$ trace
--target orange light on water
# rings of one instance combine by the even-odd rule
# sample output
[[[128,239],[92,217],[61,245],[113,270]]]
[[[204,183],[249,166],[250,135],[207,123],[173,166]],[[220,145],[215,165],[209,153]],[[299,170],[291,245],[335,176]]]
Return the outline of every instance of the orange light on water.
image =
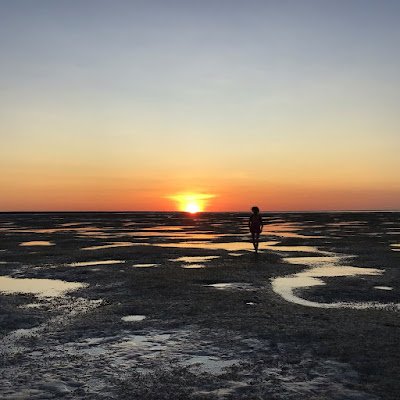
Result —
[[[168,196],[166,197],[177,202],[177,207],[179,211],[184,211],[193,214],[204,211],[207,205],[208,200],[216,196],[212,194],[196,193],[184,193]]]

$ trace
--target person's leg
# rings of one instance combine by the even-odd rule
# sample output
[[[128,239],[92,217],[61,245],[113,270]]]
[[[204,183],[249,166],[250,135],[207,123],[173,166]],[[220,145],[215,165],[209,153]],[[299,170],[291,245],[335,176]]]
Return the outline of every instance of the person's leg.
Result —
[[[255,232],[251,232],[252,237],[252,241],[254,249],[256,250],[256,243]]]
[[[260,232],[257,232],[256,235],[256,251],[258,251],[258,245],[260,241]]]
[[[259,233],[258,231],[255,235],[255,248],[256,252],[258,252],[259,242]]]

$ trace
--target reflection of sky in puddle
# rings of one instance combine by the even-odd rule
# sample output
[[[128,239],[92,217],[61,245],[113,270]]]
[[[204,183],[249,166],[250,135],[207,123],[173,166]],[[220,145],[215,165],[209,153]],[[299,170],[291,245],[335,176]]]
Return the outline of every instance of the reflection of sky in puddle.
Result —
[[[30,233],[47,234],[51,234],[61,232],[78,232],[83,234],[87,233],[88,234],[96,234],[103,231],[99,228],[93,227],[66,227],[62,228],[41,228],[37,229],[27,228],[10,228],[8,229],[4,228],[0,228],[0,231],[4,231],[3,230],[16,233]]]
[[[264,225],[264,230],[268,232],[288,232],[297,231],[301,229],[301,227],[296,224],[292,223],[268,223]]]
[[[364,225],[368,223],[367,221],[344,221],[340,222],[336,222],[325,224],[328,226],[340,227],[345,226],[353,226]]]
[[[308,252],[320,254],[331,254],[330,252],[326,252],[318,249],[316,247],[310,246],[281,246],[267,245],[266,247],[270,250],[280,251],[285,252]],[[260,245],[260,250],[262,247],[260,243]]]
[[[245,290],[253,289],[252,285],[248,284],[249,283],[230,282],[228,283],[218,283],[206,285],[206,286],[211,287],[218,289],[224,289]]]
[[[186,242],[171,243],[159,244],[155,244],[156,246],[167,247],[190,248],[213,249],[217,250],[238,251],[242,251],[246,250],[250,251],[252,250],[252,246],[251,242],[244,241],[242,242],[225,242],[221,243],[205,242],[193,242],[190,241]],[[260,250],[263,246],[271,246],[274,244],[280,242],[272,241],[267,242],[260,242]]]
[[[271,281],[274,292],[278,294],[288,301],[294,303],[306,306],[321,308],[345,308],[362,309],[373,308],[377,309],[400,308],[400,304],[385,304],[374,302],[352,303],[337,302],[335,303],[320,303],[304,299],[300,297],[295,293],[296,289],[302,289],[315,286],[322,286],[327,284],[320,278],[329,277],[352,277],[360,275],[381,275],[384,271],[379,269],[348,266],[340,266],[330,265],[328,259],[324,267],[322,259],[316,264],[312,262],[308,265],[318,265],[313,268],[289,276],[273,278]],[[301,263],[306,265],[305,258],[301,258]]]
[[[143,315],[129,315],[121,318],[122,321],[127,322],[138,322],[143,320],[147,317]]]
[[[204,262],[209,261],[220,257],[218,256],[185,256],[170,260],[171,261],[181,262],[192,263]]]
[[[11,294],[23,293],[26,294],[33,294],[42,297],[54,297],[64,295],[66,292],[85,287],[86,285],[76,282],[68,282],[60,280],[43,279],[14,278],[6,276],[0,276],[0,292]]]
[[[78,232],[78,236],[84,238],[89,237],[95,239],[116,239],[116,235],[113,233],[106,233],[100,230],[98,231],[94,231]]]
[[[319,239],[326,238],[326,236],[318,235],[305,235],[292,232],[287,232],[271,231],[267,231],[268,235],[277,236],[286,238],[290,238],[309,239]]]
[[[393,244],[391,245],[392,247],[392,251],[400,251],[400,244]]]
[[[183,227],[181,226],[175,226],[171,225],[169,226],[158,226],[142,228],[142,231],[179,231],[183,230]]]
[[[330,256],[326,257],[289,257],[282,259],[286,262],[293,264],[300,264],[310,266],[310,267],[325,266],[328,264],[331,265],[339,263],[339,261],[343,259],[343,257],[335,256]]]
[[[140,237],[160,237],[174,239],[183,239],[194,240],[198,239],[200,240],[204,239],[211,240],[219,237],[228,236],[225,234],[205,233],[204,232],[200,233],[192,232],[157,232],[149,231],[145,232],[141,231],[142,232],[132,232],[122,233],[121,236]]]
[[[186,264],[181,266],[182,268],[189,269],[201,269],[206,267],[205,265],[201,264],[189,263],[191,264]]]
[[[118,260],[104,260],[100,261],[94,261],[76,262],[68,264],[68,266],[76,267],[85,266],[103,265],[107,265],[124,263],[126,261]]]
[[[400,235],[400,230],[389,230],[385,233],[388,235]]]
[[[188,366],[196,366],[199,370],[203,372],[215,374],[220,373],[225,369],[231,367],[236,364],[240,362],[239,360],[225,360],[218,357],[207,355],[199,355],[191,357],[190,359],[183,361],[181,365]]]
[[[73,222],[69,223],[64,223],[60,224],[60,226],[65,227],[69,227],[84,225],[89,225],[93,223],[91,222]]]
[[[160,264],[148,263],[146,264],[136,264],[132,265],[132,267],[137,268],[149,268],[156,267]]]
[[[114,242],[112,243],[111,243],[103,245],[92,246],[81,248],[81,250],[95,250],[111,248],[122,247],[127,247],[134,246],[135,244],[131,242]]]
[[[288,238],[312,239],[326,238],[326,236],[319,235],[303,234],[297,232],[299,231],[304,231],[306,227],[295,224],[290,223],[278,224],[266,224],[263,230],[263,234]],[[315,228],[319,227],[323,228],[325,226],[313,226],[311,230],[315,231]]]
[[[384,286],[374,286],[374,289],[383,290],[390,291],[394,289],[392,287]]]
[[[48,241],[26,241],[28,242],[24,242],[20,243],[20,246],[54,246],[54,243],[52,243]]]

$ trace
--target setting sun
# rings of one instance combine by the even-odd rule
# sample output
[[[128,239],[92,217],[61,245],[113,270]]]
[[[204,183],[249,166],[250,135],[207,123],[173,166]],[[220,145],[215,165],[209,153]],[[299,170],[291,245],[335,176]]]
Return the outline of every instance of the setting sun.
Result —
[[[204,211],[207,205],[207,200],[216,197],[212,194],[196,193],[182,193],[174,195],[168,196],[166,197],[177,202],[177,207],[179,211],[183,211],[194,214],[195,213]]]
[[[191,202],[193,203],[188,203],[186,207],[185,206],[185,211],[193,214],[198,212],[201,211],[200,206],[198,204]]]

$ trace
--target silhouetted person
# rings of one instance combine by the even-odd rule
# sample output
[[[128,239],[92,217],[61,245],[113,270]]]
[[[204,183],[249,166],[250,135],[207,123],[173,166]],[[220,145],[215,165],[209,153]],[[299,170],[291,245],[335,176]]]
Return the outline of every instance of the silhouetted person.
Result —
[[[259,209],[257,206],[253,206],[251,210],[252,210],[252,214],[249,219],[249,227],[252,237],[252,242],[256,253],[258,252],[259,238],[260,233],[262,232],[263,224],[262,218],[260,214]]]

